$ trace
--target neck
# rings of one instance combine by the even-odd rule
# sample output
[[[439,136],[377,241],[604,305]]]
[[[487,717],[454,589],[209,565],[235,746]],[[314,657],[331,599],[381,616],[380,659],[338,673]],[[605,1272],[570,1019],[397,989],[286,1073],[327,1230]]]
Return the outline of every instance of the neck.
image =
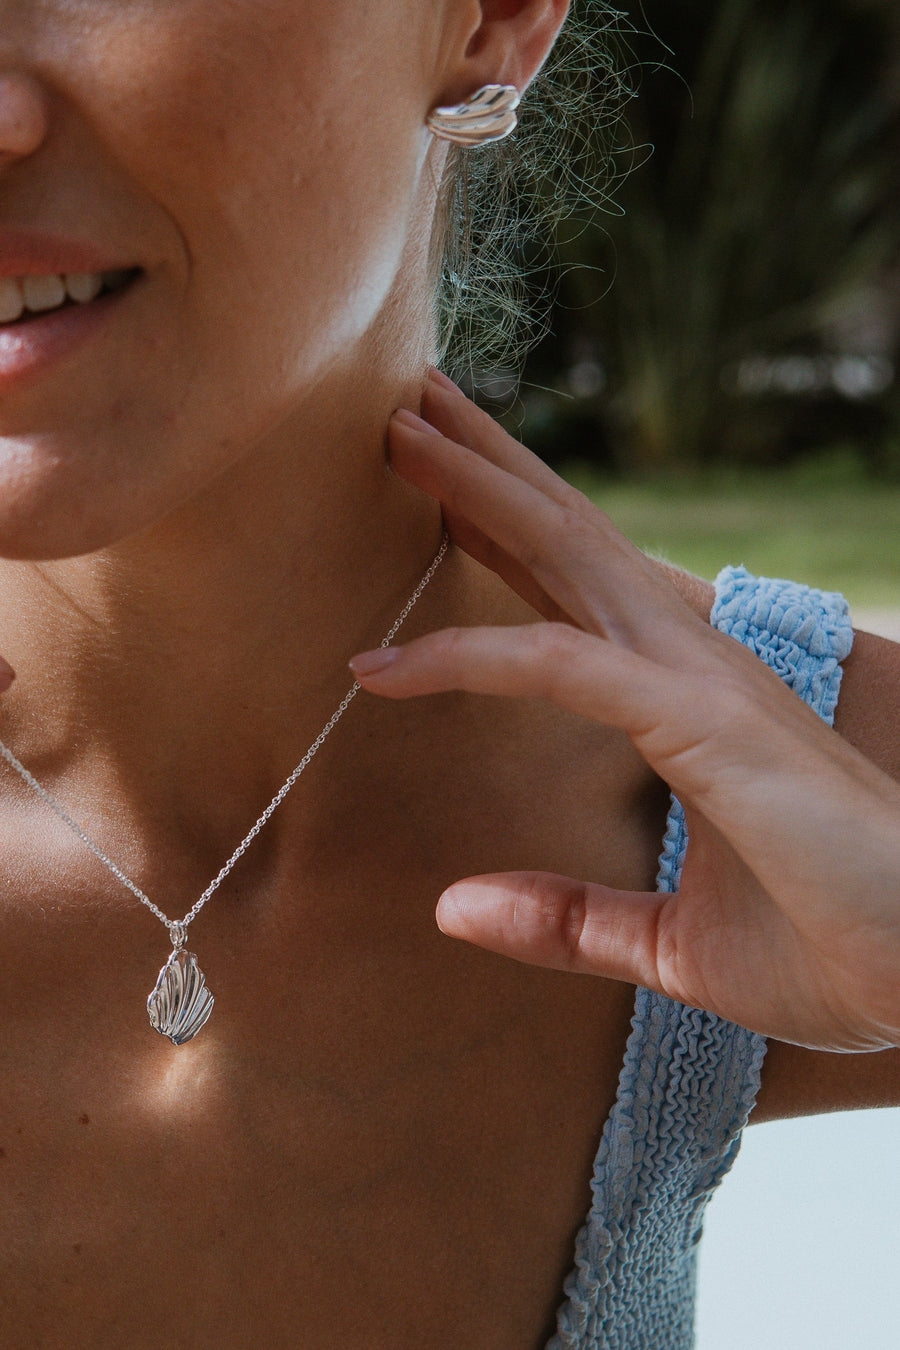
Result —
[[[441,544],[440,508],[389,472],[383,439],[388,417],[400,400],[416,399],[420,380],[393,376],[368,387],[364,402],[337,378],[310,398],[295,419],[164,520],[106,549],[61,562],[0,562],[0,635],[18,679],[3,701],[0,735],[41,780],[68,790],[72,810],[94,802],[171,831],[176,820],[203,821],[213,851],[228,851],[312,741],[353,681],[345,663],[354,652],[382,640]],[[436,627],[443,607],[439,573],[403,636],[424,619],[424,629]]]

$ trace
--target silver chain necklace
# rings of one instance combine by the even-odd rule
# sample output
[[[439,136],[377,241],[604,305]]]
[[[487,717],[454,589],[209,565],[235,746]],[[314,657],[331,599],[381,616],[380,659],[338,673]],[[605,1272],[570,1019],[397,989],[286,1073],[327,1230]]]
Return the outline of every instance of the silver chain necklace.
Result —
[[[184,918],[179,921],[169,919],[127,875],[94,843],[66,811],[20,762],[0,739],[0,754],[7,762],[129,891],[167,926],[174,950],[160,971],[155,987],[146,1001],[151,1026],[179,1047],[194,1038],[210,1018],[214,1002],[194,953],[185,949],[188,927],[267,822],[311,761],[360,690],[360,685],[355,682],[299,763],[227,862]],[[440,549],[419,584],[381,644],[383,648],[389,646],[443,560],[450,542],[445,530]]]

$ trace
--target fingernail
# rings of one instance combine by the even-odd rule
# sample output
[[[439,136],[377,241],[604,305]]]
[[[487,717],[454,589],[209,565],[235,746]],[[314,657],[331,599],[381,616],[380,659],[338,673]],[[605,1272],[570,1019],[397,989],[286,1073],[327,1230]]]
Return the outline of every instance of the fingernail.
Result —
[[[381,648],[355,655],[349,662],[349,666],[354,675],[364,677],[374,674],[385,669],[397,659],[398,651],[392,648]]]
[[[459,927],[459,920],[461,916],[460,896],[451,888],[443,893],[438,900],[435,914],[437,925],[441,931],[448,935],[456,935]]]
[[[423,419],[407,409],[399,409],[394,414],[392,419],[420,433],[439,437],[441,433]]]
[[[440,387],[458,394],[463,391],[445,374],[435,367],[431,367],[428,373],[431,380]]]

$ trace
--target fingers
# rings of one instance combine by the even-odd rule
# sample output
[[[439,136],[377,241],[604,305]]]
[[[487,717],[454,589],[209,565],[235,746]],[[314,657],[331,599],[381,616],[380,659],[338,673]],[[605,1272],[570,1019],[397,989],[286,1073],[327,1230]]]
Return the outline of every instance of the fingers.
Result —
[[[570,972],[592,974],[649,988],[676,998],[680,991],[662,987],[658,958],[658,936],[664,911],[677,903],[676,896],[623,892],[549,873],[527,872],[474,877],[454,884],[440,898],[435,915],[442,932],[528,964]]]
[[[512,437],[486,412],[465,396],[461,390],[440,371],[432,368],[423,397],[423,412],[429,423],[445,436],[459,444],[478,448],[483,457],[500,468],[513,473],[562,506],[572,505],[582,495],[551,470],[540,458]]]
[[[720,674],[680,672],[566,624],[536,623],[523,626],[447,628],[396,647],[382,648],[355,656],[349,664],[360,686],[382,697],[405,698],[457,690],[469,693],[545,699],[568,711],[622,731],[649,765],[682,799],[706,811],[710,792],[721,794],[722,779],[740,779],[731,785],[738,794],[747,792],[745,765],[757,742],[745,743],[746,718],[735,717],[732,696]],[[710,630],[712,642],[731,640]]]
[[[457,690],[473,693],[545,698],[570,711],[622,729],[633,738],[642,738],[658,725],[661,709],[671,721],[677,697],[670,671],[634,653],[584,633],[567,624],[536,623],[531,625],[445,629],[398,646],[358,655],[349,664],[360,685],[380,695],[399,698]],[[687,693],[680,698],[688,707],[695,702]]]
[[[594,632],[603,626],[584,594],[591,578],[587,572],[580,587],[574,579],[580,569],[575,556],[561,557],[570,550],[573,531],[570,511],[512,472],[499,468],[474,450],[417,426],[417,419],[402,411],[392,419],[389,430],[392,465],[402,476],[440,501],[448,518],[466,521],[528,576],[575,623]],[[598,552],[599,543],[590,552]]]
[[[528,569],[463,514],[454,509],[442,498],[442,512],[445,526],[453,542],[481,564],[494,572],[538,613],[551,621],[566,620],[570,618],[548,594]],[[394,415],[397,425],[409,427],[427,438],[441,435],[432,427],[410,411],[401,409]],[[426,486],[420,480],[418,486]]]
[[[423,413],[432,427],[457,444],[477,448],[480,454],[499,468],[512,472],[561,506],[572,506],[581,496],[536,456],[515,440],[487,413],[464,395],[460,389],[439,370],[432,368],[422,401]],[[480,563],[496,573],[543,617],[555,622],[567,617],[527,570],[485,533],[463,517],[447,510],[445,519],[454,541]]]
[[[422,405],[443,427],[466,437],[469,444],[461,444],[403,411],[392,419],[389,432],[392,464],[396,471],[441,502],[455,539],[503,577],[546,618],[564,617],[581,628],[664,659],[684,644],[684,624],[700,622],[656,568],[588,499],[567,485],[457,391],[432,379]]]
[[[443,512],[444,523],[453,542],[475,560],[498,576],[542,617],[552,622],[570,621],[569,616],[535,579],[525,566],[518,562],[473,524],[444,505]]]

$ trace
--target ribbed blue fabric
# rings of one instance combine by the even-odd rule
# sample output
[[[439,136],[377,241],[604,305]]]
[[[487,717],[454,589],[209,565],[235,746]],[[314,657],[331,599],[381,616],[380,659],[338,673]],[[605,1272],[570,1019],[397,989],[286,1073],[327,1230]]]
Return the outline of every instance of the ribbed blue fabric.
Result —
[[[742,1131],[757,1097],[766,1038],[710,1014],[639,988],[615,1104],[603,1131],[591,1183],[593,1203],[576,1241],[575,1267],[564,1284],[565,1300],[547,1350],[688,1350],[693,1345],[697,1249],[706,1205],[737,1156]],[[753,577],[744,567],[726,568],[718,577],[711,624],[752,649],[830,725],[833,721],[841,679],[841,661],[849,654],[854,636],[844,597],[784,581]],[[658,892],[676,892],[687,845],[684,811],[672,798],[657,881]]]

